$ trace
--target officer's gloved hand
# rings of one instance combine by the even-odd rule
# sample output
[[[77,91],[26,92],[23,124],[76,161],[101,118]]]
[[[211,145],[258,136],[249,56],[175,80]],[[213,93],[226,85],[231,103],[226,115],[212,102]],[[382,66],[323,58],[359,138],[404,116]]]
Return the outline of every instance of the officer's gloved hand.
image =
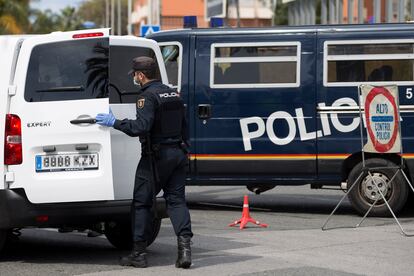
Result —
[[[103,126],[112,127],[114,124],[116,119],[113,114],[111,109],[110,108],[109,113],[101,113],[97,114],[96,118],[96,123]]]

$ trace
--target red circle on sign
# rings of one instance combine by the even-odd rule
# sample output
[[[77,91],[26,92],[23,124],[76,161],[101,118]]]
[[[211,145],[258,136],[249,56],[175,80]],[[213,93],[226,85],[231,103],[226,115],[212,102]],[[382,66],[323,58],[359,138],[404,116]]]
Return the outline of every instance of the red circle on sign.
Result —
[[[376,140],[373,132],[371,128],[370,120],[369,115],[369,107],[373,99],[378,95],[382,95],[388,99],[392,105],[394,109],[394,114],[395,122],[398,118],[397,108],[395,100],[389,91],[383,87],[374,87],[368,94],[365,103],[365,113],[368,130],[369,136],[371,137],[371,141],[375,141],[374,146],[377,151],[383,153],[389,151],[394,145],[398,132],[398,124],[396,121],[394,124],[394,128],[392,136],[390,140],[387,144],[383,144]]]

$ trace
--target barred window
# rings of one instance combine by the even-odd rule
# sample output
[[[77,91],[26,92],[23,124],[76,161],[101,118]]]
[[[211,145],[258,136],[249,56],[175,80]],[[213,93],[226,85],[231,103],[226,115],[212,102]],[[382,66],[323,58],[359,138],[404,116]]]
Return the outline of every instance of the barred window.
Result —
[[[211,56],[210,85],[214,88],[272,87],[294,87],[299,86],[300,48],[300,42],[273,42],[271,43],[233,43],[213,44]]]
[[[386,41],[356,41],[335,42],[333,41],[325,42],[325,52],[324,81],[325,85],[339,86],[340,85],[349,86],[358,85],[362,83],[383,84],[405,84],[414,82],[414,42],[390,40]]]

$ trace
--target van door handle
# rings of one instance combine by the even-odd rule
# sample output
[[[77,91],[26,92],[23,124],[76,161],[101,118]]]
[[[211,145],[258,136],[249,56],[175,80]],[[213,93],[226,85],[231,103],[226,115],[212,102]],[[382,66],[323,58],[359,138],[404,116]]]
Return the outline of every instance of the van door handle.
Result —
[[[211,118],[212,114],[211,104],[199,104],[198,107],[198,115],[200,119],[207,119]]]
[[[94,118],[88,117],[90,118],[75,119],[70,121],[71,124],[76,124],[74,125],[81,124],[94,124],[96,123],[96,119]]]

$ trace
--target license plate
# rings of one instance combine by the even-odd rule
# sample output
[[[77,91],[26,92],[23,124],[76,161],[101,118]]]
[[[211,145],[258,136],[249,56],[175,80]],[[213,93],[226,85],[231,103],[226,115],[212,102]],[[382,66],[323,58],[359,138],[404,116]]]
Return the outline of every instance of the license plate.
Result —
[[[68,171],[94,170],[99,169],[99,158],[98,153],[89,153],[81,154],[78,153],[74,154],[67,154],[45,155],[36,155],[35,160],[36,172],[45,172]]]

